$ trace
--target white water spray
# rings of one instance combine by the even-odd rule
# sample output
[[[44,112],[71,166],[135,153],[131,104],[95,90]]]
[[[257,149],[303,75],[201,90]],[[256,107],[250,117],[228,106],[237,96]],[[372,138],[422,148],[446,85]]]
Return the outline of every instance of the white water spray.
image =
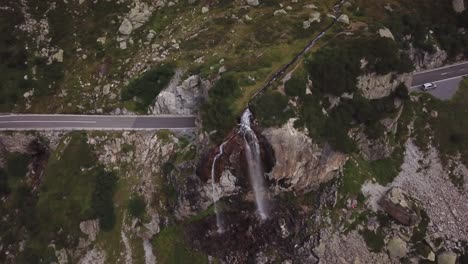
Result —
[[[215,165],[218,158],[222,155],[224,150],[224,145],[228,142],[225,142],[220,145],[219,149],[219,153],[214,157],[211,169],[211,176],[212,194],[214,210],[216,215],[216,219],[217,229],[218,233],[223,233],[224,229],[220,213],[219,212],[217,200],[218,202],[219,198],[218,194],[216,190],[215,175]]]
[[[242,115],[241,120],[241,129],[243,133],[244,137],[245,147],[245,152],[246,158],[248,165],[248,170],[251,183],[252,186],[256,204],[260,217],[264,220],[268,218],[268,207],[266,197],[267,194],[264,181],[263,174],[263,168],[260,155],[260,147],[258,139],[254,131],[252,130],[250,122],[250,118],[252,114],[248,108],[247,108]]]

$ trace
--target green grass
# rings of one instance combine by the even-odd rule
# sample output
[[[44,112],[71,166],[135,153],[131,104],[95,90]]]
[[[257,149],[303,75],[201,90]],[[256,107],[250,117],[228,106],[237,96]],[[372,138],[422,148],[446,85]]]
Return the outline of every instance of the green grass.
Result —
[[[146,204],[142,196],[134,195],[133,197],[129,199],[127,206],[128,212],[134,217],[140,218],[144,215],[146,206]]]
[[[193,251],[189,249],[186,241],[183,229],[181,226],[173,226],[165,228],[158,234],[153,238],[152,243],[159,262],[167,264],[192,263],[195,264],[208,263],[207,257],[197,252]]]
[[[378,228],[376,231],[371,231],[367,229],[364,229],[361,233],[369,249],[373,252],[381,252],[383,248],[385,245],[384,239],[384,235],[383,235]]]
[[[435,142],[440,151],[444,154],[449,155],[454,155],[459,152],[465,165],[468,165],[468,119],[466,118],[468,113],[468,79],[464,79],[460,85],[459,89],[451,101],[443,102],[445,101],[432,100],[428,107],[429,111],[435,109],[438,113],[438,117],[431,120],[435,138]]]
[[[86,135],[81,133],[73,133],[69,142],[64,149],[62,155],[52,154],[44,173],[44,180],[38,202],[37,206],[39,223],[42,233],[51,235],[50,240],[57,234],[59,230],[63,230],[62,234],[70,235],[77,237],[79,233],[79,222],[91,217],[93,215],[92,204],[92,197],[95,186],[95,175],[92,170],[95,160],[87,143]]]
[[[172,132],[169,130],[165,129],[161,129],[157,131],[157,136],[159,140],[160,140],[165,144],[170,143],[172,140],[173,132]]]
[[[10,177],[17,178],[21,178],[25,176],[28,171],[28,166],[30,162],[31,158],[28,154],[20,153],[10,153],[7,157],[7,172]]]
[[[339,189],[341,194],[356,195],[360,194],[362,185],[367,181],[375,181],[382,185],[386,185],[392,182],[395,177],[397,176],[400,171],[401,164],[403,163],[403,147],[397,147],[391,157],[385,159],[374,161],[365,161],[361,156],[353,155],[347,162],[344,167],[344,174]]]
[[[159,66],[149,70],[145,72],[140,76],[130,82],[127,87],[122,90],[121,95],[123,101],[135,101],[136,103],[134,110],[145,113],[148,107],[155,99],[159,93],[170,81],[174,74],[174,65],[159,65]]]

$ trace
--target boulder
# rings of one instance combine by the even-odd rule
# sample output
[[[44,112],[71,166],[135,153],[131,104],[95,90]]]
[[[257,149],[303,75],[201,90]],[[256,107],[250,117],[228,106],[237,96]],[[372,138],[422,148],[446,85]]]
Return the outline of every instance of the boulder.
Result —
[[[100,229],[98,220],[87,220],[89,221],[85,221],[81,222],[79,226],[81,231],[85,234],[89,236],[87,237],[91,240],[89,241],[93,241],[95,240]]]
[[[258,6],[260,4],[259,1],[260,0],[246,0],[246,3],[251,6]]]
[[[204,81],[197,75],[190,76],[179,85],[179,81],[176,79],[180,79],[182,73],[178,72],[174,77],[166,89],[165,89],[157,96],[152,112],[154,114],[170,114],[189,115],[197,113],[199,107],[204,100],[204,96],[210,85],[208,81]]]
[[[287,15],[287,13],[284,9],[281,9],[274,11],[274,16]]]
[[[389,29],[384,27],[384,28],[378,30],[378,34],[382,37],[387,38],[391,38],[389,39],[395,40],[395,39],[392,33]]]
[[[411,226],[416,225],[420,220],[419,208],[417,206],[415,201],[407,194],[403,190],[398,187],[391,187],[387,192],[381,199],[379,203],[382,209],[386,212],[393,218],[400,223],[404,225]]]
[[[119,28],[119,33],[125,35],[129,35],[131,34],[133,30],[133,26],[129,19],[125,18],[121,24]]]
[[[319,23],[321,20],[321,13],[317,12],[312,12],[310,15],[309,20],[307,20],[311,23],[315,22]]]
[[[390,240],[387,245],[387,249],[389,253],[390,258],[395,261],[397,261],[401,258],[406,256],[408,252],[407,245],[407,243],[400,238],[399,237],[395,237]]]
[[[295,120],[291,119],[285,125],[280,128],[269,128],[263,131],[263,135],[272,147],[276,161],[271,173],[269,174],[270,178],[283,185],[282,187],[287,188],[302,193],[312,190],[320,184],[328,181],[335,177],[341,167],[347,161],[347,156],[341,153],[333,151],[330,147],[326,146],[322,148],[317,145],[304,133],[295,129],[293,125]]]
[[[63,49],[60,49],[58,52],[53,55],[52,59],[56,61],[62,63],[60,62],[64,62],[63,61],[64,50]]]
[[[462,13],[465,9],[464,0],[452,0],[452,2],[453,8],[456,13]]]
[[[455,264],[457,259],[457,255],[455,253],[451,252],[446,252],[439,254],[437,257],[437,263],[440,264]]]
[[[337,21],[347,25],[350,23],[349,17],[345,14],[343,14],[339,17],[338,17]]]
[[[153,8],[146,3],[144,2],[136,1],[134,6],[130,11],[127,16],[133,27],[133,29],[136,29],[140,27],[145,23],[148,21],[152,14],[153,10]]]

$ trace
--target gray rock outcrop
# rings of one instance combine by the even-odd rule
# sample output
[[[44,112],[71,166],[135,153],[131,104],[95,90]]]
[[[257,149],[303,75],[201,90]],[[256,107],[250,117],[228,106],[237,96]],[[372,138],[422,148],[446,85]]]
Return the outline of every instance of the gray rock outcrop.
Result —
[[[389,73],[385,75],[378,75],[375,73],[371,73],[373,74],[362,75],[358,77],[358,82],[357,87],[362,93],[365,98],[370,99],[376,99],[388,96],[396,89],[396,87],[402,83],[405,83],[409,88],[411,85],[411,74],[403,74],[399,75],[394,73]]]
[[[358,131],[353,137],[357,143],[359,149],[361,153],[366,160],[373,161],[382,159],[387,158],[393,153],[394,147],[390,144],[387,136],[384,136],[377,139],[369,139],[363,130]]]
[[[149,5],[146,3],[135,0],[134,5],[126,15],[121,24],[119,28],[119,33],[126,36],[130,35],[134,30],[139,28],[145,24],[149,19],[154,11],[154,7]]]
[[[464,0],[453,0],[452,2],[453,8],[456,13],[462,13],[465,9],[465,7]]]
[[[445,51],[441,49],[437,46],[434,46],[435,50],[432,54],[425,51],[417,49],[410,45],[410,48],[408,54],[413,63],[415,67],[415,70],[428,69],[436,68],[442,66],[447,60],[448,55]]]
[[[94,241],[95,240],[100,229],[98,220],[89,220],[87,221],[81,222],[79,226],[81,231],[89,237],[90,241]]]
[[[154,114],[170,114],[189,115],[196,114],[200,106],[204,99],[209,86],[209,81],[204,81],[197,75],[190,76],[179,85],[179,83],[182,73],[177,71],[175,76],[166,89],[160,92],[156,99],[152,112]]]
[[[321,183],[326,182],[334,177],[337,173],[339,169],[347,160],[347,156],[341,153],[333,151],[330,147],[321,148],[316,144],[304,133],[295,129],[293,125],[295,119],[291,119],[287,124],[280,128],[268,128],[262,133],[271,145],[275,154],[276,164],[273,168],[270,177],[277,182],[281,180],[284,181],[288,188],[300,193],[306,192],[316,187]]]

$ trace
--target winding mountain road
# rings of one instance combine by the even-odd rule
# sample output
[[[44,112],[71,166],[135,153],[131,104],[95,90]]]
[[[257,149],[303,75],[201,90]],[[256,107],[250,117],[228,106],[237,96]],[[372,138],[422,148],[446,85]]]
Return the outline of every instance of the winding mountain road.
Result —
[[[195,116],[176,116],[172,115],[150,116],[120,116],[98,115],[29,115],[7,114],[5,115],[0,115],[0,130],[139,130],[178,129],[190,129],[195,127]]]
[[[446,100],[450,99],[455,93],[458,88],[459,84],[464,77],[468,75],[468,62],[464,62],[456,64],[450,65],[434,69],[414,73],[411,88],[411,90],[417,90],[425,83],[429,83],[431,82],[436,84],[437,88],[428,92],[439,99]]]

